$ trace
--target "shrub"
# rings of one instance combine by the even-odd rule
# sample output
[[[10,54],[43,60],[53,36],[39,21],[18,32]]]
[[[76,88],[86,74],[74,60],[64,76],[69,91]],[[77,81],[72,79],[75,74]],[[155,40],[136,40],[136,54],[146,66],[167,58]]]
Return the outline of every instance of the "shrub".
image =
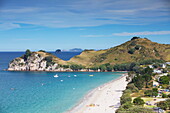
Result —
[[[145,103],[143,99],[140,98],[142,97],[138,97],[133,100],[134,105],[142,105],[142,107]]]
[[[131,96],[129,95],[131,94],[125,93],[124,93],[120,99],[121,106],[122,105],[125,103],[133,101],[132,100]]]
[[[162,98],[168,98],[168,95],[167,95],[163,93],[162,94]]]
[[[140,45],[136,45],[135,48],[137,50],[138,50],[142,47]]]
[[[153,91],[151,90],[147,90],[144,92],[145,96],[152,97],[152,95]]]
[[[43,59],[48,62],[52,62],[52,56],[48,56]]]
[[[130,83],[132,84],[128,84],[126,88],[129,89],[134,93],[134,92],[138,92],[138,88],[136,87],[135,87],[134,83]]]
[[[121,107],[125,109],[128,109],[132,107],[134,105],[130,102],[125,102],[127,103],[124,103]]]
[[[134,54],[135,50],[136,49],[132,48],[127,52],[130,54]]]

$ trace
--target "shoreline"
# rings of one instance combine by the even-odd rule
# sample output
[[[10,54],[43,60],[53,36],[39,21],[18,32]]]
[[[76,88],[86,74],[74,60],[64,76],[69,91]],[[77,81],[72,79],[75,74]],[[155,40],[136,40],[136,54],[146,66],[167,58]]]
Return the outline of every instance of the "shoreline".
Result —
[[[41,70],[43,71],[39,70],[30,70],[32,71],[28,70],[13,70],[3,69],[3,71],[16,72],[123,72],[127,73],[129,71],[67,71],[69,70],[65,71],[45,71]]]
[[[101,85],[94,89],[93,89],[86,94],[85,95],[75,106],[63,113],[66,113],[99,113],[113,113],[119,108],[120,104],[120,97],[121,97],[123,92],[121,91],[125,90],[126,87],[128,82],[126,82],[126,79],[127,73],[123,74],[118,78],[106,83]],[[119,85],[121,85],[121,87],[115,87]],[[115,95],[116,97],[113,96]],[[99,97],[101,98],[96,98]],[[112,100],[114,101],[109,101]]]

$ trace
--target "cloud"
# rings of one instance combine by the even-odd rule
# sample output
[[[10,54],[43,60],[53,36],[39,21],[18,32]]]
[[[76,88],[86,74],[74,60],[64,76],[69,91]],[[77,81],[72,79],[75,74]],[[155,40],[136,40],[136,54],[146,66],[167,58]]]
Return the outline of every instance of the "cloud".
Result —
[[[1,15],[0,16],[0,23],[15,23],[28,24],[36,26],[50,27],[55,28],[60,28],[65,27],[63,28],[74,27],[81,27],[96,26],[112,24],[134,25],[145,24],[143,25],[164,22],[168,22],[170,18],[169,13],[170,9],[168,5],[165,5],[164,0],[133,0],[129,1],[125,0],[116,1],[112,0],[89,0],[83,1],[77,0],[71,1],[65,0],[59,1],[61,0],[51,0],[49,1],[45,0],[41,0],[41,3],[36,0],[22,1],[14,0],[10,1],[6,0],[3,6],[0,11]]]
[[[23,13],[34,12],[42,10],[39,8],[30,7],[26,7],[24,8],[10,9],[5,9],[0,11],[2,13]]]
[[[106,37],[119,36],[134,36],[147,35],[165,35],[170,34],[170,31],[144,31],[142,32],[126,32],[118,33],[114,33],[110,35],[84,35],[80,37]]]
[[[141,35],[165,35],[170,34],[170,31],[145,31],[143,32],[131,32],[133,33],[127,32],[118,33],[114,33],[111,35],[118,36],[134,36],[138,35],[136,36]]]
[[[112,35],[83,35],[80,37],[110,37]]]
[[[18,24],[10,23],[3,23],[1,24],[0,25],[0,30],[8,30],[17,28],[21,28],[22,27]]]

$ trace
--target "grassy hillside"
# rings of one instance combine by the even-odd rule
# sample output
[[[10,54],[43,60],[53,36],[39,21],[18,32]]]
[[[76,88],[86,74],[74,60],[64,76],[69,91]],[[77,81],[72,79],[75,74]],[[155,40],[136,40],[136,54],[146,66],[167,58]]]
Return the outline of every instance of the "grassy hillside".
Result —
[[[80,64],[89,67],[91,67],[95,65],[99,65],[109,63],[113,65],[115,64],[119,64],[131,62],[135,62],[144,60],[149,59],[159,59],[167,61],[170,61],[170,45],[168,44],[160,44],[156,43],[144,38],[137,38],[124,43],[120,45],[106,50],[96,51],[84,51],[79,55],[74,57],[67,62],[71,63]]]

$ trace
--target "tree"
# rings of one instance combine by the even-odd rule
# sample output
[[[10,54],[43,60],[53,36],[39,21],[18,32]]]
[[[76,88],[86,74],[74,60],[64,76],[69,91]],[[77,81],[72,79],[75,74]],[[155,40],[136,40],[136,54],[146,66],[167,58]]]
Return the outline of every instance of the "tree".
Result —
[[[168,98],[168,95],[167,95],[163,93],[162,96],[162,98]]]
[[[100,71],[105,71],[106,70],[106,66],[105,65],[101,65],[99,68],[102,70]]]
[[[120,101],[121,105],[125,104],[123,103],[131,102],[132,100],[131,96],[129,95],[131,94],[125,93],[121,96]]]
[[[30,55],[31,57],[31,51],[28,49],[27,49],[24,56],[24,60],[26,61],[27,60]]]
[[[132,107],[134,105],[130,102],[125,102],[127,103],[124,103],[121,107],[125,109],[128,109]]]
[[[132,47],[128,52],[129,54],[133,54],[135,51],[134,47],[133,49]]]
[[[144,80],[142,76],[138,74],[132,79],[132,83],[134,83],[134,84],[139,90],[143,88],[144,84]]]
[[[136,87],[135,87],[134,83],[130,83],[132,84],[128,84],[126,88],[129,89],[134,93],[134,92],[138,92],[138,88]]]
[[[134,105],[142,105],[143,106],[145,102],[143,101],[145,100],[141,99],[141,97],[138,97],[133,100]]]
[[[144,92],[145,96],[152,97],[152,95],[153,91],[151,90],[147,90]]]
[[[160,76],[159,82],[163,84],[167,84],[168,86],[170,79],[168,76],[162,76],[161,78]]]
[[[115,113],[156,113],[151,109],[140,106],[134,106],[132,107],[128,108],[130,109],[125,109],[122,107],[121,107],[115,111],[117,112]]]
[[[148,82],[152,79],[151,75],[147,74],[144,74],[143,77],[145,81],[146,85],[147,88],[148,86]]]
[[[82,70],[80,69],[86,68],[84,66],[75,64],[71,64],[73,65],[70,65],[70,68],[77,71],[78,70]]]
[[[158,88],[154,88],[152,89],[153,93],[152,91],[152,96],[156,97],[157,95],[158,97]]]
[[[141,37],[134,36],[131,40],[139,39]]]
[[[160,101],[162,102],[158,102],[157,105],[159,107],[162,109],[166,110],[168,107],[167,103],[164,101]]]

